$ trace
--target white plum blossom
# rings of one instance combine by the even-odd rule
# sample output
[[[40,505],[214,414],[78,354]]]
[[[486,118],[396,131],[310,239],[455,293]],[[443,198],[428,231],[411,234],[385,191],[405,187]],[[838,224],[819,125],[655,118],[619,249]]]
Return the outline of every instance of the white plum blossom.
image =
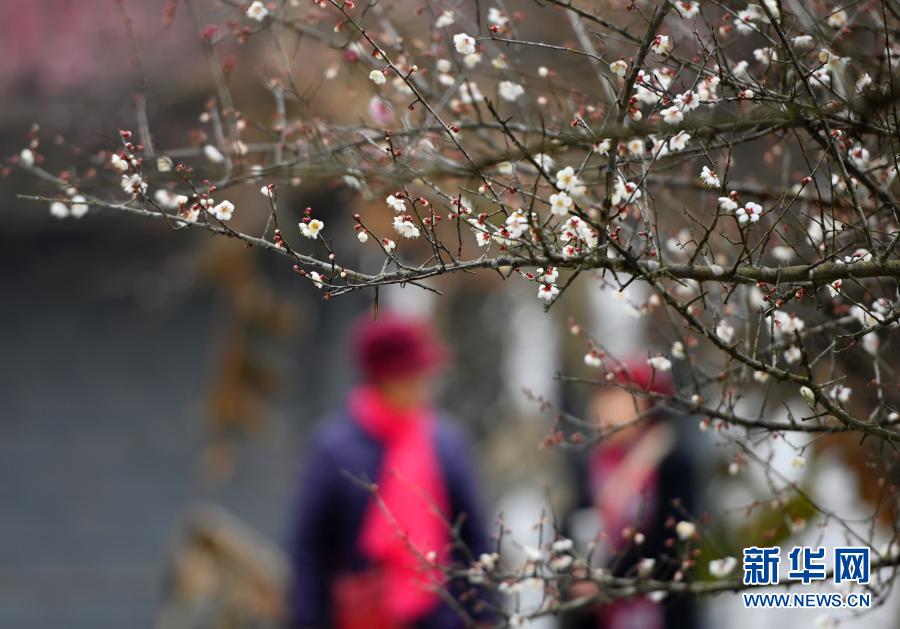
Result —
[[[668,139],[660,139],[651,134],[649,137],[652,141],[653,145],[650,152],[658,158],[663,157],[669,154],[669,143]]]
[[[546,269],[542,268],[538,268],[536,271],[537,278],[541,281],[545,283],[556,283],[559,275],[558,269],[555,267],[549,267],[549,265]]]
[[[468,69],[472,69],[480,63],[482,59],[482,54],[477,52],[473,52],[468,54],[463,57],[463,63]]]
[[[871,259],[872,255],[868,250],[862,248],[856,250],[850,255],[844,257],[843,260],[838,260],[838,262],[849,264],[860,262],[865,262]]]
[[[420,233],[419,229],[411,219],[409,216],[395,216],[393,223],[394,228],[402,237],[413,239],[419,237]]]
[[[258,0],[254,0],[246,10],[245,15],[249,18],[258,21],[262,21],[267,17],[269,12],[264,3]]]
[[[665,35],[657,35],[654,39],[650,49],[656,54],[663,55],[672,50],[673,45],[670,37]]]
[[[317,289],[321,289],[323,285],[323,277],[317,271],[312,271],[307,274],[310,279],[313,283]]]
[[[147,192],[148,185],[139,174],[132,174],[130,175],[123,175],[121,179],[121,186],[124,191],[134,196],[142,195]]]
[[[555,160],[550,156],[544,153],[538,153],[532,156],[532,158],[537,165],[543,170],[549,172],[553,168],[555,164]]]
[[[597,246],[598,238],[597,232],[586,222],[579,217],[575,216],[570,216],[562,227],[560,233],[560,241],[568,245],[563,251],[564,256],[570,257],[576,253],[578,248],[579,243],[589,250]]]
[[[776,21],[779,21],[781,17],[778,0],[762,0]],[[754,8],[762,19],[769,22],[769,18],[761,9],[760,5],[754,5]]]
[[[831,76],[829,68],[826,65],[813,71],[812,76],[814,84],[818,87],[828,87],[831,83]]]
[[[72,216],[76,218],[81,218],[88,212],[89,208],[86,198],[82,195],[73,195],[70,201],[70,211]]]
[[[657,90],[664,89],[662,86],[654,85],[652,90],[646,83],[642,82],[642,79],[646,79],[646,75],[640,70],[638,77],[639,82],[635,84],[635,97],[638,102],[649,105],[653,105],[660,101],[660,95]],[[654,84],[658,82],[653,81]]]
[[[755,49],[753,52],[754,58],[759,62],[765,65],[769,65],[774,61],[778,60],[777,54],[774,48],[769,47]]]
[[[869,163],[870,155],[869,151],[864,147],[859,144],[855,144],[848,152],[848,156],[852,163],[859,168],[863,169],[867,167]]]
[[[739,79],[746,80],[750,78],[749,71],[748,73],[749,63],[745,60],[741,60],[732,67],[731,71],[734,76]]]
[[[381,243],[386,253],[390,254],[395,250],[396,244],[394,240],[386,238],[381,239]]]
[[[313,219],[307,222],[300,222],[298,225],[302,235],[310,239],[316,239],[321,231],[324,229],[324,222],[319,219]]]
[[[642,192],[635,183],[626,181],[620,176],[617,181],[611,196],[611,201],[613,205],[627,204],[635,201],[642,196]]]
[[[574,202],[570,196],[564,192],[560,192],[555,194],[550,195],[549,199],[550,203],[551,213],[558,216],[565,216],[570,213],[574,206]]]
[[[482,223],[478,219],[471,218],[467,220],[472,227],[477,243],[479,247],[484,247],[490,244],[491,240],[491,234],[487,229],[487,225]]]
[[[698,93],[691,91],[676,95],[674,100],[676,105],[684,111],[692,111],[698,108],[700,104]]]
[[[486,570],[491,571],[495,569],[500,556],[496,553],[483,553],[479,555],[478,561],[482,566]]]
[[[544,283],[539,287],[538,294],[538,298],[548,303],[553,301],[559,295],[559,289],[555,284]]]
[[[727,196],[723,197],[718,197],[718,205],[723,211],[728,212],[733,212],[737,210],[739,206],[738,204],[732,196]]]
[[[871,332],[862,336],[862,341],[863,349],[872,356],[877,356],[880,343],[880,340],[876,333]]]
[[[585,191],[585,187],[581,182],[580,178],[575,173],[574,169],[570,166],[560,170],[556,174],[556,184],[557,188],[577,196],[583,195]]]
[[[456,50],[461,54],[468,55],[475,53],[476,49],[476,42],[474,38],[465,33],[459,33],[453,36],[453,39]]]
[[[699,14],[700,8],[699,2],[693,1],[678,0],[673,3],[675,8],[681,17],[689,20]]]
[[[655,558],[642,558],[638,563],[636,567],[637,572],[638,576],[645,578],[651,576],[656,565],[656,561]]]
[[[671,370],[671,361],[663,356],[650,357],[652,358],[647,359],[647,364],[655,370],[663,372],[667,372]]]
[[[528,217],[525,211],[521,208],[509,215],[505,222],[505,229],[509,237],[513,239],[519,239],[527,230],[529,228]]]
[[[688,540],[695,535],[696,530],[696,526],[694,523],[684,520],[677,522],[675,527],[675,531],[678,538],[682,541]]]
[[[691,137],[690,134],[683,131],[679,131],[669,140],[668,145],[672,151],[682,151],[686,149]]]
[[[788,337],[793,338],[796,333],[802,332],[805,328],[805,321],[796,315],[787,313],[782,310],[777,310],[770,316],[772,320],[774,335],[777,339]]]
[[[675,105],[664,109],[660,112],[664,120],[667,124],[674,125],[684,121],[684,115],[681,109]]]
[[[832,28],[838,29],[842,28],[847,24],[848,20],[847,12],[843,9],[836,10],[828,16],[827,25]]]
[[[213,207],[208,211],[220,221],[227,221],[232,218],[235,207],[230,201],[224,200]]]
[[[735,210],[735,214],[738,218],[739,224],[755,223],[759,221],[762,211],[762,207],[758,204],[754,202],[748,202],[745,206]]]
[[[34,154],[32,150],[28,148],[23,148],[19,154],[19,163],[26,167],[32,167],[35,163],[35,158]]]
[[[819,59],[827,68],[831,72],[839,72],[843,70],[850,61],[849,57],[840,56],[826,49],[821,49],[819,55]]]
[[[609,67],[612,72],[616,75],[620,77],[624,78],[628,67],[628,63],[621,59],[611,62]]]
[[[392,208],[394,212],[400,213],[406,211],[406,205],[404,200],[393,195],[389,195],[386,199],[388,206]]]
[[[574,562],[574,558],[568,554],[564,554],[562,555],[554,556],[549,559],[547,563],[550,568],[556,572],[564,572],[570,568]]]
[[[722,319],[718,323],[715,330],[717,337],[725,343],[729,344],[734,340],[735,330],[726,320]]]
[[[492,25],[502,28],[506,26],[509,21],[509,19],[504,12],[495,7],[489,7],[487,17],[487,22]]]
[[[712,576],[716,578],[725,578],[732,572],[737,565],[738,561],[735,557],[727,556],[722,558],[709,561],[709,571]]]
[[[125,159],[121,157],[118,153],[113,153],[110,157],[109,163],[112,168],[116,171],[120,173],[125,173],[129,168],[129,162]]]
[[[793,259],[795,253],[790,247],[783,245],[777,245],[773,247],[771,252],[774,258],[780,261],[784,262],[788,262]]]
[[[357,232],[357,238],[359,242],[364,244],[368,241],[369,237],[369,236],[368,232],[364,229],[362,229]]]
[[[839,385],[834,386],[829,393],[829,397],[833,399],[842,403],[848,402],[852,393],[852,389],[844,385],[837,384]]]
[[[611,147],[611,140],[607,138],[608,139],[603,139],[597,142],[593,145],[593,151],[601,155],[608,155]]]
[[[704,77],[697,87],[697,93],[700,101],[714,101],[718,99],[717,89],[721,79],[717,76],[713,75],[709,75]]]
[[[498,86],[498,92],[501,98],[508,101],[513,102],[523,95],[525,90],[521,85],[510,81],[501,81]]]
[[[802,351],[797,345],[792,345],[782,353],[785,360],[788,364],[795,364],[799,363],[802,358]]]
[[[584,362],[586,366],[593,368],[598,368],[602,367],[603,363],[599,353],[594,350],[590,350],[584,357]]]
[[[713,188],[721,188],[721,183],[715,171],[711,169],[705,164],[702,168],[700,176],[701,181],[708,187]]]
[[[188,203],[188,197],[184,195],[180,195],[172,192],[166,189],[158,189],[154,194],[154,200],[161,208],[169,210],[176,210]]]
[[[521,237],[529,227],[528,217],[525,211],[520,208],[506,219],[505,224],[505,228],[508,232],[510,237],[514,239],[522,238]]]
[[[686,357],[684,346],[681,341],[675,341],[672,346],[671,353],[673,357],[680,360],[684,360]]]
[[[372,70],[369,74],[369,79],[377,85],[382,85],[386,83],[386,77],[383,71],[379,70]]]
[[[67,217],[70,215],[70,211],[69,206],[65,203],[61,201],[55,201],[50,204],[50,214],[56,218],[62,219]]]
[[[635,157],[639,157],[644,155],[646,149],[644,140],[641,138],[633,138],[627,142],[626,147],[629,152]]]
[[[753,5],[748,5],[748,7],[738,12],[733,24],[738,32],[744,34],[752,33],[757,30],[757,28],[753,20],[760,18],[760,10]]]
[[[470,81],[466,81],[459,86],[459,92],[462,103],[469,104],[482,101],[484,97],[480,91],[476,83]]]
[[[559,554],[564,553],[570,552],[573,550],[574,544],[572,540],[567,538],[562,538],[553,542],[551,548],[552,552]]]
[[[455,20],[454,12],[450,10],[444,10],[441,14],[437,19],[435,23],[435,28],[441,29],[449,26],[453,24]]]
[[[813,49],[815,45],[815,40],[812,36],[808,35],[800,35],[792,38],[791,43],[794,48],[801,51],[805,51]]]

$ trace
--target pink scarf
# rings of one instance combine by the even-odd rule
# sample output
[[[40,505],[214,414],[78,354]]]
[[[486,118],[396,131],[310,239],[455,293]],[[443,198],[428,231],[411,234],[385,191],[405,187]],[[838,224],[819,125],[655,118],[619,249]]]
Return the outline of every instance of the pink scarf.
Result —
[[[625,527],[637,527],[640,531],[647,526],[655,515],[654,510],[658,480],[656,470],[651,468],[637,470],[636,474],[625,477],[617,473],[629,451],[626,447],[604,444],[592,453],[589,463],[591,487],[604,526],[611,552],[617,552],[623,542],[621,533]]]
[[[423,557],[434,550],[438,563],[447,558],[450,528],[438,513],[447,514],[449,505],[447,491],[435,448],[433,433],[434,420],[427,408],[397,410],[373,387],[363,387],[353,392],[350,398],[350,409],[353,419],[369,434],[386,447],[378,481],[378,495],[383,503],[373,499],[364,517],[359,542],[361,551],[380,567],[385,579],[387,596],[385,606],[398,624],[409,623],[427,614],[440,600],[433,586],[442,581],[440,571],[426,566]]]

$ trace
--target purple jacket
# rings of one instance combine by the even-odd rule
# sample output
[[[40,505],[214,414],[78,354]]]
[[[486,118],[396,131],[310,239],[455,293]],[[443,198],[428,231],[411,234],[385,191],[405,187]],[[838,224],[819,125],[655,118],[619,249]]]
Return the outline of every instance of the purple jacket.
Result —
[[[292,528],[291,555],[294,573],[290,600],[292,627],[325,629],[332,626],[329,606],[330,584],[335,575],[348,571],[357,572],[367,567],[367,558],[356,549],[362,521],[371,497],[367,490],[347,475],[374,482],[378,480],[384,448],[357,425],[345,409],[333,417],[327,418],[314,433],[300,486],[299,497]],[[455,423],[441,416],[435,425],[436,448],[448,492],[451,511],[450,521],[455,524],[464,516],[459,536],[466,548],[454,549],[453,560],[466,564],[483,552],[493,552],[478,493],[479,483],[467,438]],[[454,629],[465,626],[458,614],[444,603],[416,626],[432,629]],[[464,584],[449,584],[450,591],[462,591]]]

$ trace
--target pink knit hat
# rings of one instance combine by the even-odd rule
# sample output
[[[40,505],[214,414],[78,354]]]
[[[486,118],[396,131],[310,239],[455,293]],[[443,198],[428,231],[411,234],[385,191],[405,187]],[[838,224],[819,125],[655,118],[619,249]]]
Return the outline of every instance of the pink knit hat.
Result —
[[[425,321],[408,318],[392,313],[381,313],[376,321],[368,314],[359,319],[353,328],[352,345],[358,367],[367,381],[374,381],[386,378],[433,372],[447,361],[447,350],[434,333],[430,325]]]

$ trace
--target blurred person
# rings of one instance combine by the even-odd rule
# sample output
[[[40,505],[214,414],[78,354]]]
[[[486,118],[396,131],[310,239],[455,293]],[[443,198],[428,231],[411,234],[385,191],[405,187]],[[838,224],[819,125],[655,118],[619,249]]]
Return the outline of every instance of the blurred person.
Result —
[[[452,629],[465,626],[464,616],[441,596],[440,587],[456,598],[471,588],[465,583],[445,583],[441,571],[434,566],[457,562],[467,566],[482,553],[492,552],[478,494],[478,480],[467,439],[461,429],[431,405],[431,384],[447,353],[424,322],[384,314],[377,322],[365,318],[355,326],[352,346],[363,382],[350,392],[342,408],[324,421],[314,435],[301,483],[293,530],[292,555],[294,578],[290,596],[293,628],[380,629]],[[486,608],[469,592],[462,610],[476,619]],[[456,540],[450,528],[461,522]]]
[[[669,373],[652,369],[643,359],[625,362],[618,370],[617,383],[599,388],[588,403],[588,417],[606,437],[587,453],[578,470],[580,505],[568,520],[568,533],[583,547],[596,543],[592,552],[593,566],[605,568],[616,577],[634,576],[642,559],[654,560],[642,564],[641,574],[659,580],[670,580],[682,569],[676,523],[694,516],[695,503],[694,466],[676,427],[677,416],[659,406],[657,400],[640,392],[665,396],[675,394]],[[564,618],[564,626],[571,629],[592,627],[606,629],[693,629],[698,624],[695,606],[690,596],[668,594],[661,602],[645,597],[618,600],[581,610]],[[572,587],[567,596],[574,598],[597,593],[596,584],[582,581]],[[642,536],[640,543],[634,541],[636,532]]]

